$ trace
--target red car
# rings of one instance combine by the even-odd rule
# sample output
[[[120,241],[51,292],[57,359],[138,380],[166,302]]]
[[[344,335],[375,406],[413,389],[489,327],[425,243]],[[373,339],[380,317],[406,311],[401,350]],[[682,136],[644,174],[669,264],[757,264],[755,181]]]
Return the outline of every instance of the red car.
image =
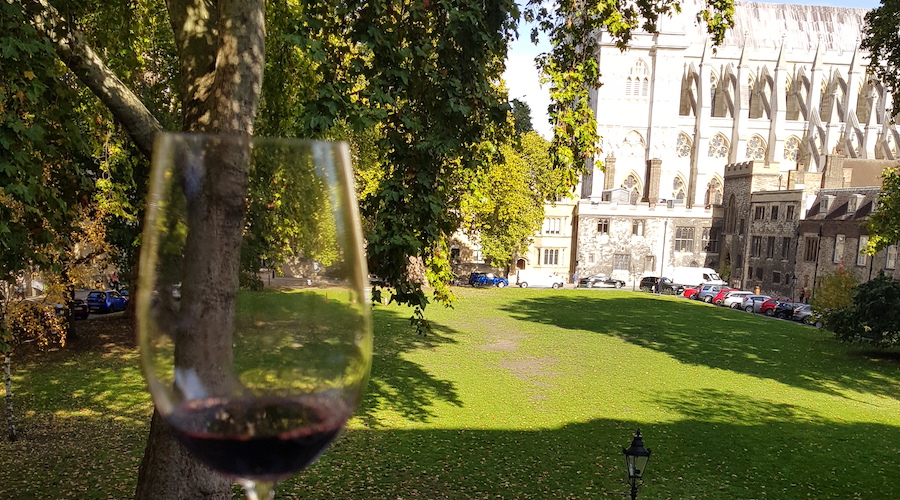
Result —
[[[718,294],[714,296],[712,302],[717,305],[721,305],[726,296],[728,292],[735,291],[739,291],[739,289],[729,288],[723,288]]]
[[[685,288],[683,295],[685,298],[692,299],[692,300],[697,298],[696,297],[700,289],[700,286],[695,286],[697,287],[693,287]]]
[[[759,312],[768,316],[774,316],[777,310],[780,303],[788,303],[792,302],[788,299],[782,298],[770,298],[762,303],[759,308]]]

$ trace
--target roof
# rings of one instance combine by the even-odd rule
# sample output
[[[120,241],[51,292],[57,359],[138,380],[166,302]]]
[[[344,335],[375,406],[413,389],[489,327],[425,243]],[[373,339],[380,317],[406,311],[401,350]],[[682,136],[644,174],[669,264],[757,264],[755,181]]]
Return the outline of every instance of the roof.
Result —
[[[868,9],[811,5],[800,5],[737,1],[735,5],[734,16],[735,27],[726,33],[724,46],[746,47],[759,50],[766,49],[779,50],[783,43],[787,50],[804,52],[815,51],[819,48],[823,51],[852,52],[857,48]],[[669,32],[695,32],[701,39],[706,33],[706,26],[696,22],[696,13],[707,5],[705,0],[682,0],[682,13],[671,19],[660,19],[660,29]]]
[[[827,221],[831,220],[842,221],[862,221],[868,218],[873,209],[873,203],[877,198],[880,192],[880,187],[868,187],[864,188],[823,189],[819,191],[815,202],[810,208],[807,214],[806,220]],[[859,196],[855,211],[848,211],[851,196]],[[827,197],[831,197],[826,210],[822,211],[822,200]]]

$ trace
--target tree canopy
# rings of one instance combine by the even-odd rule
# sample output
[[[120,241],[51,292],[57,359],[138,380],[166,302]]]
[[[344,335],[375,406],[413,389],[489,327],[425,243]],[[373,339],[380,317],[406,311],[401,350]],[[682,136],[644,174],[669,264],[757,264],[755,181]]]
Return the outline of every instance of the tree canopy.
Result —
[[[866,22],[864,27],[861,48],[870,52],[870,68],[874,73],[885,85],[886,89],[896,97],[900,91],[900,2],[893,0],[882,0],[882,5],[868,12],[865,17]]]
[[[67,3],[61,14],[50,0],[2,3],[4,28],[14,35],[3,38],[4,110],[0,141],[13,146],[15,164],[3,164],[9,176],[19,167],[30,176],[2,185],[7,221],[25,221],[3,241],[9,246],[27,241],[33,257],[39,257],[41,230],[26,217],[36,213],[69,214],[72,203],[98,185],[117,203],[108,211],[125,227],[136,228],[153,138],[164,129],[351,139],[360,164],[361,206],[367,220],[370,269],[393,287],[394,299],[422,308],[429,302],[420,282],[409,278],[409,257],[420,257],[428,265],[435,296],[444,298],[450,277],[445,238],[460,225],[460,209],[473,183],[491,178],[490,165],[498,163],[510,133],[509,106],[501,81],[508,41],[514,36],[520,10],[513,0],[474,3],[446,0],[388,2],[368,0],[314,3],[285,0],[270,2],[239,0],[155,0]],[[658,16],[678,8],[675,0],[560,2],[553,12],[532,0],[525,15],[550,36],[554,51],[542,57],[542,67],[550,84],[555,135],[550,151],[559,194],[575,183],[586,162],[596,154],[597,132],[587,95],[599,84],[595,34],[606,29],[624,46],[633,28],[654,28]],[[138,498],[230,498],[229,484],[194,466],[154,423],[139,481]],[[187,350],[228,348],[219,324],[210,321],[182,346]],[[717,40],[730,23],[731,0],[709,0],[710,10],[702,14]],[[222,234],[210,268],[227,268],[229,259],[247,258],[230,245],[239,239]],[[87,122],[107,131],[92,147],[76,147]],[[103,182],[86,182],[68,162],[89,165],[111,157],[104,168],[89,169]],[[68,181],[45,186],[27,185],[30,178]],[[198,283],[219,287],[212,275],[197,275]],[[262,228],[266,236],[291,228]],[[62,72],[51,48],[71,72]],[[69,221],[51,225],[59,234]],[[215,312],[230,305],[208,304]],[[85,121],[78,109],[91,109]],[[126,230],[121,241],[133,245]],[[257,255],[272,250],[260,245]]]

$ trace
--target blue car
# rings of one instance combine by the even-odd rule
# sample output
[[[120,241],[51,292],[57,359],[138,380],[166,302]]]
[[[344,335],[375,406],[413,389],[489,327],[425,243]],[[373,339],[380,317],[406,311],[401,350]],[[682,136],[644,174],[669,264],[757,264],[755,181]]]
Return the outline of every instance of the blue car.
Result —
[[[91,313],[106,313],[120,311],[125,311],[127,304],[127,298],[123,297],[120,293],[114,290],[108,290],[102,291],[96,290],[90,292],[87,297],[88,308]]]
[[[489,286],[494,286],[502,288],[508,286],[509,284],[508,280],[504,278],[496,276],[492,273],[478,272],[473,272],[469,278],[469,284],[474,287]]]

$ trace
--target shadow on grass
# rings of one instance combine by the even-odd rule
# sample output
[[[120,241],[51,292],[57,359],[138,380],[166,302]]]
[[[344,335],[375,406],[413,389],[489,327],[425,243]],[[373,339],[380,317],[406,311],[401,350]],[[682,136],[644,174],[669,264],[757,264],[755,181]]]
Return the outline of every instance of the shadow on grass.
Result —
[[[571,296],[557,294],[515,301],[504,308],[513,318],[569,329],[583,330],[617,337],[639,346],[665,353],[683,363],[731,371],[777,381],[792,386],[841,396],[846,389],[900,399],[900,364],[896,358],[884,353],[877,355],[840,344],[827,333],[798,324],[675,298],[658,298],[653,295],[624,297],[620,295],[607,297]]]
[[[430,409],[436,401],[445,401],[457,406],[463,405],[452,382],[435,378],[419,365],[404,359],[403,353],[411,350],[430,349],[440,345],[456,342],[449,336],[456,332],[444,325],[434,324],[432,333],[425,337],[418,335],[403,312],[384,309],[376,306],[373,310],[373,327],[375,339],[373,363],[369,382],[363,402],[356,413],[368,427],[378,428],[388,424],[380,421],[378,415],[387,410],[414,422],[428,422],[434,415]]]
[[[612,420],[594,420],[546,430],[478,430],[456,429],[401,430],[355,430],[346,434],[314,467],[280,487],[282,496],[293,499],[360,498],[502,499],[600,498],[611,492],[625,492],[622,447],[627,446],[636,427],[640,427],[652,454],[640,499],[712,498],[717,499],[784,498],[897,498],[900,491],[896,478],[899,428],[873,424],[824,425],[778,419],[759,426],[736,421],[727,423],[693,420],[654,425]],[[772,408],[770,415],[790,415],[790,408]],[[745,414],[756,409],[755,403],[742,409]]]

